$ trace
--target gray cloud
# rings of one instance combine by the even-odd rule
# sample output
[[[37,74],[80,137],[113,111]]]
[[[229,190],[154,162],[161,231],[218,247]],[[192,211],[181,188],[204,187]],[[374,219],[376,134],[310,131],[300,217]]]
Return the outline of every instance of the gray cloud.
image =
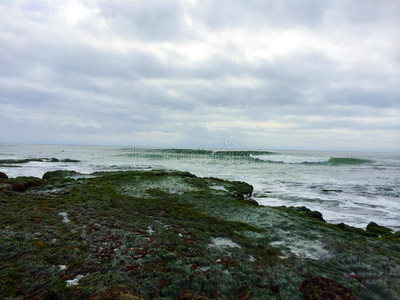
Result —
[[[134,1],[29,1],[17,0],[0,2],[0,142],[112,144],[177,147],[224,147],[226,136],[235,135],[240,139],[242,147],[255,148],[400,150],[400,82],[399,3],[395,1],[255,1]]]

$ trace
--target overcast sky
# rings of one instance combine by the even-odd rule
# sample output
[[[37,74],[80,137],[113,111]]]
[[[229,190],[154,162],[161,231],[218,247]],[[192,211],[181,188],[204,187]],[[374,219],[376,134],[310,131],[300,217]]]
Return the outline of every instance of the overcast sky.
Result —
[[[63,1],[53,0],[0,0],[0,143],[90,144],[168,147],[225,148],[228,137],[235,137],[238,142],[237,148],[262,149],[368,150],[400,151],[400,1],[390,0],[329,1],[191,0],[174,1],[146,0],[141,1],[107,0]]]

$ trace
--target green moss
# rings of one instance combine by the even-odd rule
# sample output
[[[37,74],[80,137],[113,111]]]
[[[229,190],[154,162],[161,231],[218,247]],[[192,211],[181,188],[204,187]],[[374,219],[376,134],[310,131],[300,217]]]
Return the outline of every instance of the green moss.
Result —
[[[335,226],[321,221],[320,215],[305,208],[273,208],[249,205],[251,199],[242,199],[253,190],[248,184],[211,178],[199,178],[189,173],[162,171],[96,173],[92,178],[70,179],[64,172],[53,173],[45,179],[17,179],[38,182],[25,192],[0,191],[0,261],[4,262],[0,268],[0,297],[58,299],[87,299],[95,295],[101,296],[118,290],[131,291],[139,298],[194,299],[198,298],[221,299],[284,299],[302,298],[299,288],[305,278],[315,276],[331,278],[347,286],[362,299],[384,295],[389,297],[394,296],[400,262],[398,243],[391,239],[395,235],[376,237],[376,233],[365,231],[347,226]],[[328,254],[318,259],[304,259],[294,253],[302,246],[307,250],[326,251]],[[238,245],[233,247],[213,245],[214,238],[222,238]],[[346,275],[353,271],[367,280],[365,286]],[[84,276],[76,286],[67,287],[65,281],[75,279],[79,275]],[[66,213],[69,223],[64,223],[61,213]]]
[[[374,222],[371,222],[367,225],[366,230],[366,231],[374,234],[387,236],[388,235],[392,235],[392,230],[386,227],[382,226],[380,226]]]
[[[317,211],[312,211],[304,206],[300,207],[289,207],[283,206],[282,207],[278,207],[274,208],[277,209],[304,217],[309,217],[307,218],[316,219],[325,222],[321,213]]]

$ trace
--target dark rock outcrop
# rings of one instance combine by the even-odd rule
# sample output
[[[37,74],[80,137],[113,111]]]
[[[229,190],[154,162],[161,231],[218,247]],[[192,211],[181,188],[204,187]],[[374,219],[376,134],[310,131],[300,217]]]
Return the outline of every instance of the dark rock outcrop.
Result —
[[[65,170],[58,170],[56,171],[50,171],[45,173],[42,178],[46,180],[49,180],[57,178],[64,178],[78,175],[79,173],[75,172],[77,171]]]
[[[2,180],[0,184],[0,190],[22,192],[26,191],[27,189],[35,186],[39,186],[44,182],[40,179],[35,177],[19,177],[15,178]]]
[[[323,222],[327,222],[323,219],[323,214],[318,211],[313,211],[304,206],[298,207],[289,207],[284,206],[280,207],[276,207],[284,211],[307,217],[314,219],[317,219]]]
[[[74,159],[70,159],[66,158],[68,159],[62,159],[61,162],[80,162],[82,161]]]
[[[0,173],[0,178],[3,179],[8,179],[8,177],[5,173],[1,172]]]

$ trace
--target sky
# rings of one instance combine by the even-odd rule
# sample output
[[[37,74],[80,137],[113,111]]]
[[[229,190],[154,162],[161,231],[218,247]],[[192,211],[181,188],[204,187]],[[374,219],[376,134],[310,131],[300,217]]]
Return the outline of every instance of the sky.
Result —
[[[0,143],[78,144],[91,145],[118,145],[151,147],[330,150],[400,151],[400,1],[344,0],[327,1],[306,0],[249,1],[235,0],[138,0],[134,1],[114,0],[61,1],[57,0],[0,0]]]

